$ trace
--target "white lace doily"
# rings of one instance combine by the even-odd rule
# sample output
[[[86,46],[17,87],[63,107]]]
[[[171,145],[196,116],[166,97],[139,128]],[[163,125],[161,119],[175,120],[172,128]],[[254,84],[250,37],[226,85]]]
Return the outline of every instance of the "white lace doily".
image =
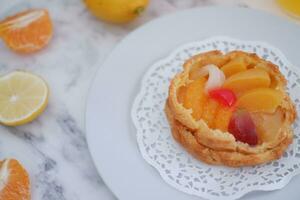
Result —
[[[134,102],[132,109],[132,118],[137,130],[137,140],[142,155],[147,162],[157,169],[163,179],[171,185],[181,191],[208,199],[220,199],[225,200],[236,199],[251,191],[258,190],[274,190],[284,187],[290,180],[294,176],[300,172],[300,142],[299,119],[297,119],[294,125],[294,132],[295,134],[293,144],[288,149],[281,159],[264,165],[260,165],[253,167],[233,168],[209,165],[195,159],[184,150],[172,137],[169,126],[164,113],[164,107],[168,91],[170,80],[177,73],[182,70],[182,66],[185,60],[196,54],[203,52],[217,49],[226,52],[234,50],[241,50],[249,52],[253,52],[279,66],[281,71],[288,80],[288,90],[292,99],[296,103],[297,111],[300,109],[300,78],[298,70],[290,64],[283,54],[277,49],[263,42],[242,41],[225,37],[214,37],[202,41],[190,43],[177,49],[168,57],[155,63],[144,76],[140,90]]]

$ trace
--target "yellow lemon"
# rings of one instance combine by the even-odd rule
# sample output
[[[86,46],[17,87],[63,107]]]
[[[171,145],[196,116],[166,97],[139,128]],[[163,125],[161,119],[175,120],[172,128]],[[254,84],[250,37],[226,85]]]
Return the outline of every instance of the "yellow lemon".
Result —
[[[141,14],[144,11],[148,4],[148,0],[84,0],[85,4],[86,4],[88,9],[97,17],[106,21],[116,23],[125,23],[131,21]]]
[[[49,90],[47,85],[45,81],[40,77],[30,73],[20,71],[16,71],[0,77],[0,123],[11,126],[21,125],[29,122],[33,120],[43,112],[46,107],[48,102]]]

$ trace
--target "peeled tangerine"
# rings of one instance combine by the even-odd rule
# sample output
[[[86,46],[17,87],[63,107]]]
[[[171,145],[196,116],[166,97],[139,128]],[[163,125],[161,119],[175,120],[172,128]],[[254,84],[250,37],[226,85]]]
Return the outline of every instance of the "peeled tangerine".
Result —
[[[3,200],[29,200],[31,199],[30,188],[30,183],[29,176],[26,170],[17,160],[13,159],[6,159],[2,161],[0,161],[0,199]]]
[[[245,71],[247,70],[247,66],[243,58],[237,58],[224,65],[221,69],[224,73],[227,78],[234,74],[238,73],[239,72]]]
[[[238,94],[242,92],[256,88],[266,87],[264,88],[266,88],[270,86],[271,80],[269,75],[265,70],[261,69],[254,68],[252,69],[248,69],[248,70],[237,73],[229,77],[224,83],[223,87],[229,89],[233,90],[234,92]]]
[[[41,49],[47,45],[52,37],[53,33],[53,27],[51,19],[49,14],[47,10],[43,9],[32,9],[17,14],[13,16],[10,16],[0,22],[0,36],[9,48],[19,53],[29,53],[37,51]]]
[[[241,96],[238,98],[237,105],[239,108],[243,108],[249,111],[250,112],[262,112],[273,113],[280,104],[282,100],[283,96],[280,91],[274,90],[276,89],[266,88],[259,88],[257,89],[251,90],[246,92]]]

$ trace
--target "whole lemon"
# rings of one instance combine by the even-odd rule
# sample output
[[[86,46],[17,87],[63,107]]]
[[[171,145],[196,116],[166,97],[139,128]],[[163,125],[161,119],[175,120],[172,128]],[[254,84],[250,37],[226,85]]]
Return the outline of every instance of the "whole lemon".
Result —
[[[141,14],[145,9],[147,7],[149,0],[84,0],[85,4],[86,4],[88,9],[97,17],[106,21],[116,23],[125,23],[131,21]]]

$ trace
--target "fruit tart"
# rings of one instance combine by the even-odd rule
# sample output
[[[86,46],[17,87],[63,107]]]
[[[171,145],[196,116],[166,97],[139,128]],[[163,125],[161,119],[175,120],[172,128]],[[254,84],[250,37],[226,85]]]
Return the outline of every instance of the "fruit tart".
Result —
[[[255,54],[238,51],[234,51],[224,54],[219,51],[210,51],[192,57],[184,63],[183,70],[172,79],[169,89],[169,93],[165,108],[166,113],[172,132],[173,137],[190,153],[196,158],[209,164],[224,165],[234,167],[257,165],[279,159],[292,141],[293,135],[292,124],[296,117],[295,108],[286,90],[286,80],[276,65],[259,57]]]

